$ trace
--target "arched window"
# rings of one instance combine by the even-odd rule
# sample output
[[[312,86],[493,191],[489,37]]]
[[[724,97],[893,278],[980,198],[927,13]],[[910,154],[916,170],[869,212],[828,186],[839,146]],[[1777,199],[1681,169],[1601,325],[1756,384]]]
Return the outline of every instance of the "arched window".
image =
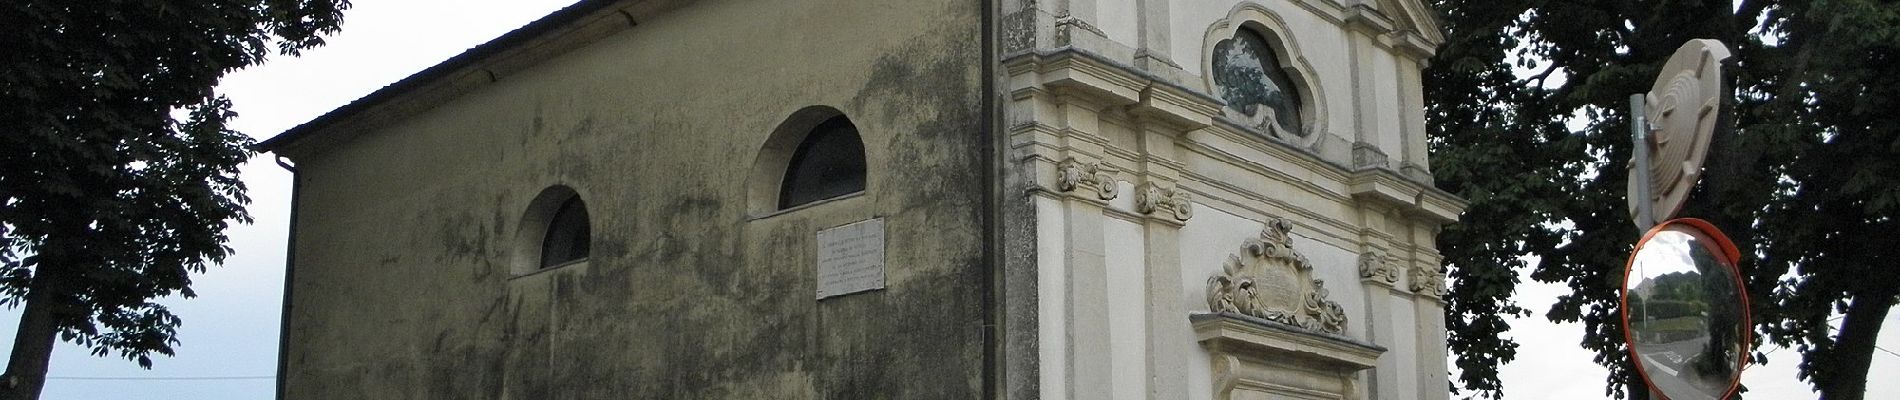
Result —
[[[586,205],[579,193],[572,188],[562,185],[555,185],[545,189],[529,202],[511,246],[513,250],[510,262],[512,272],[517,275],[523,275],[549,268],[577,263],[589,258],[591,247],[591,223]]]
[[[838,115],[821,122],[808,133],[792,155],[779,186],[778,209],[784,209],[854,193],[865,191],[866,173],[866,164],[863,145],[857,130],[848,118]]]
[[[547,268],[585,259],[590,255],[591,232],[588,213],[584,202],[577,196],[572,196],[563,202],[552,216],[541,244],[539,268]]]
[[[1219,95],[1227,104],[1230,114],[1242,118],[1251,127],[1279,135],[1306,136],[1301,117],[1302,100],[1292,79],[1284,69],[1280,56],[1266,36],[1251,28],[1236,29],[1235,37],[1217,43],[1211,61],[1214,81]]]

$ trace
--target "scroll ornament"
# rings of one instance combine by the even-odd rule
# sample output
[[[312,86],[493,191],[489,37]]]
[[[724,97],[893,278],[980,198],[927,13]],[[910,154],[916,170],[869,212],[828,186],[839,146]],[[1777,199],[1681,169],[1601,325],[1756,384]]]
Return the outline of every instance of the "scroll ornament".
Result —
[[[1137,211],[1143,214],[1153,214],[1163,211],[1170,212],[1175,220],[1186,221],[1192,217],[1192,210],[1191,199],[1188,193],[1177,188],[1164,188],[1154,182],[1146,182],[1136,192],[1136,205]]]
[[[1117,197],[1119,188],[1113,176],[1115,169],[1096,163],[1084,163],[1072,158],[1067,158],[1058,164],[1058,177],[1057,188],[1062,192],[1070,192],[1084,187],[1094,189],[1098,198],[1102,200],[1111,200]]]
[[[1211,311],[1243,314],[1319,332],[1343,334],[1347,321],[1344,309],[1337,303],[1328,299],[1329,294],[1322,280],[1310,278],[1313,265],[1294,249],[1289,234],[1293,224],[1283,218],[1269,224],[1259,237],[1246,241],[1241,254],[1229,256],[1222,272],[1210,278],[1207,285],[1207,300]]]
[[[1448,292],[1445,283],[1445,273],[1442,267],[1430,267],[1423,266],[1412,268],[1410,288],[1413,293],[1435,297],[1442,297]]]
[[[1396,285],[1400,279],[1401,273],[1394,259],[1386,254],[1383,250],[1374,249],[1361,255],[1359,266],[1361,277],[1365,279],[1375,281],[1389,286]]]

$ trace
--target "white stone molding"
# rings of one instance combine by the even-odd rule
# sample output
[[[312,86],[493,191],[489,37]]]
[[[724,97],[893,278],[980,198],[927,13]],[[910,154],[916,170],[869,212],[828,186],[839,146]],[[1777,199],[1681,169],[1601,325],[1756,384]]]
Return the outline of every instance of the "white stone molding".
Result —
[[[1152,80],[1142,91],[1139,102],[1129,108],[1129,114],[1145,117],[1147,121],[1159,122],[1173,130],[1186,132],[1206,127],[1213,123],[1214,116],[1222,113],[1222,107],[1215,103],[1190,92],[1186,89]]]
[[[1268,132],[1273,136],[1303,149],[1310,150],[1318,146],[1324,136],[1329,134],[1326,128],[1326,93],[1323,89],[1317,71],[1305,57],[1295,38],[1295,32],[1275,13],[1256,3],[1242,2],[1234,7],[1226,17],[1210,25],[1204,37],[1200,63],[1205,93],[1219,97],[1220,89],[1214,80],[1216,75],[1212,70],[1215,48],[1219,42],[1233,38],[1242,29],[1252,29],[1261,34],[1277,52],[1276,57],[1302,100],[1301,117],[1304,135],[1284,134],[1280,132]],[[1224,113],[1228,118],[1238,121],[1244,120],[1236,111],[1224,108]]]
[[[1352,155],[1352,165],[1355,170],[1382,168],[1391,168],[1389,156],[1375,145],[1364,142],[1358,142],[1353,144]]]
[[[1071,11],[1063,11],[1055,15],[1055,45],[1059,46],[1071,44],[1073,38],[1074,30],[1081,30],[1105,40],[1109,36],[1104,31],[1086,19],[1076,17]]]
[[[1240,254],[1230,255],[1221,273],[1209,278],[1207,285],[1207,300],[1211,311],[1243,314],[1316,332],[1343,334],[1348,320],[1342,306],[1331,300],[1322,280],[1312,278],[1312,264],[1293,247],[1290,235],[1293,223],[1284,219],[1276,219],[1256,238],[1250,239],[1244,244]]]
[[[1043,92],[1060,95],[1059,103],[1084,102],[1106,107],[1127,107],[1126,112],[1166,123],[1178,130],[1192,130],[1208,126],[1221,111],[1218,100],[1167,79],[1109,59],[1102,55],[1071,48],[1027,53],[1010,57],[1003,62],[1006,73],[1010,76],[1010,92],[1015,100],[1023,100]]]
[[[1444,43],[1446,39],[1434,11],[1420,0],[1381,0],[1383,13],[1393,18],[1408,33],[1415,35],[1421,49],[1429,51]],[[1424,54],[1424,58],[1429,58],[1432,54]]]
[[[1390,49],[1397,54],[1420,61],[1430,60],[1445,39],[1433,12],[1415,0],[1367,0],[1368,3],[1378,2],[1377,8],[1367,4],[1352,5],[1343,15],[1343,26],[1349,30],[1363,33],[1372,38],[1380,47]]]
[[[1407,178],[1419,182],[1427,184],[1434,184],[1435,178],[1426,166],[1409,161],[1401,162],[1400,170],[1401,174]]]
[[[1373,282],[1388,287],[1397,285],[1402,274],[1395,257],[1388,255],[1386,251],[1375,248],[1361,254],[1359,262],[1359,270],[1362,281]]]
[[[1192,218],[1192,204],[1190,195],[1184,190],[1177,188],[1165,188],[1153,182],[1144,182],[1136,191],[1135,205],[1137,211],[1145,215],[1153,215],[1163,211],[1171,214],[1174,220],[1184,222]]]
[[[1354,172],[1348,179],[1349,194],[1356,200],[1396,208],[1408,216],[1441,225],[1456,222],[1466,206],[1465,202],[1446,192],[1408,179],[1389,169],[1366,169]]]
[[[1303,399],[1359,399],[1362,394],[1356,373],[1373,367],[1387,349],[1339,335],[1315,334],[1297,327],[1245,315],[1223,313],[1191,315],[1190,321],[1199,342],[1209,353],[1214,384],[1214,400],[1276,398]]]
[[[1058,172],[1057,189],[1062,192],[1071,192],[1081,189],[1087,189],[1093,192],[1098,200],[1112,200],[1119,196],[1119,187],[1114,176],[1119,171],[1113,167],[1097,163],[1086,163],[1078,161],[1074,158],[1068,158],[1058,164]]]
[[[1029,78],[1012,83],[1012,93],[1043,88],[1068,98],[1063,102],[1072,102],[1076,99],[1107,106],[1117,106],[1135,103],[1140,100],[1140,91],[1149,84],[1143,78],[1126,72],[1123,68],[1077,51],[1063,51],[1047,54],[1027,54],[1004,62],[1012,79]]]

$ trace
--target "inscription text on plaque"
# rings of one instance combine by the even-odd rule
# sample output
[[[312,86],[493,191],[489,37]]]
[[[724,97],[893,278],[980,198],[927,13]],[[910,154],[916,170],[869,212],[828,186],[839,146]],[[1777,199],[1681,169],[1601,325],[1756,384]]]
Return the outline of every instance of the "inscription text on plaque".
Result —
[[[839,296],[885,288],[885,226],[881,217],[822,230],[817,233],[817,299]]]

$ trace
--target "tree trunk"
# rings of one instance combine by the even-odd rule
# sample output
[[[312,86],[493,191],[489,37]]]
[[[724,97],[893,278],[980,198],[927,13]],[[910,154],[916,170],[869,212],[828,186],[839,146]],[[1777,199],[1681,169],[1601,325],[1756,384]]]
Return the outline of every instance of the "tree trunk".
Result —
[[[1867,375],[1879,333],[1885,319],[1893,305],[1896,288],[1889,287],[1876,289],[1856,295],[1847,311],[1834,347],[1832,351],[1835,362],[1827,366],[1829,378],[1826,383],[1818,385],[1822,400],[1861,400],[1865,397]]]
[[[4,375],[0,375],[0,400],[38,400],[43,388],[57,334],[56,301],[55,291],[59,286],[56,281],[59,270],[42,259],[42,263],[38,265],[32,279],[10,358]]]

